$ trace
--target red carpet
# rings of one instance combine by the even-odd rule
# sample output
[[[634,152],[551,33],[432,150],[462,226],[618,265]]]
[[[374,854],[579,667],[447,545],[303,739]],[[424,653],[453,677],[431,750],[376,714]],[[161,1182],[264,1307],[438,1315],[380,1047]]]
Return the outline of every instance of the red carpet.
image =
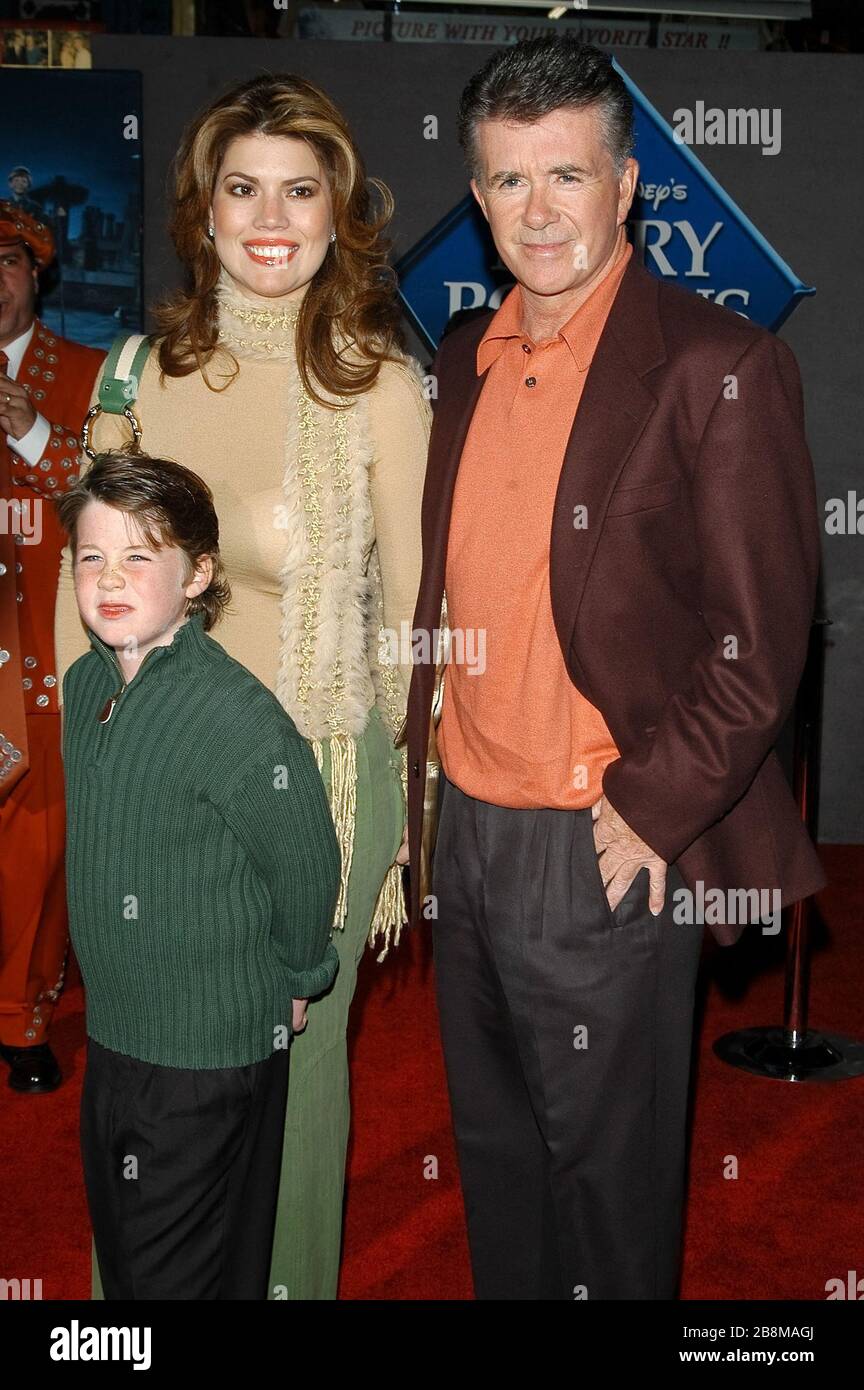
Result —
[[[696,1070],[683,1298],[825,1300],[825,1281],[854,1270],[864,1277],[864,1206],[860,1160],[864,1147],[864,1080],[797,1086],[762,1080],[725,1066],[711,1053],[713,1039],[734,1028],[782,1021],[783,943],[754,935],[728,952],[715,948],[707,933],[694,1046]],[[354,1124],[350,1150],[341,1298],[348,1299],[471,1299],[472,1286],[436,1019],[429,935],[406,934],[398,950],[380,967],[367,952],[352,1013],[351,1047]],[[78,1149],[78,1108],[84,1056],[83,997],[78,984],[65,990],[50,1037],[64,1074],[64,1085],[50,1096],[19,1097],[5,1085],[6,1065],[0,1066],[0,1158],[3,1190],[0,1277],[42,1278],[44,1299],[89,1298],[89,1231]],[[819,896],[812,955],[811,1026],[864,1037],[864,848],[821,847],[831,885]],[[730,1154],[738,1161],[738,1179],[723,1178]]]

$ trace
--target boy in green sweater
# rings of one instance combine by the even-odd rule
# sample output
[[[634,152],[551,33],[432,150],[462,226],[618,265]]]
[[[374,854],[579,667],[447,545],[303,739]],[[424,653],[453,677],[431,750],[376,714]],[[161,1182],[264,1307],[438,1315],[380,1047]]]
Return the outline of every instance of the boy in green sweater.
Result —
[[[103,1286],[107,1299],[266,1299],[285,1114],[290,1038],[305,1026],[305,1001],[329,988],[339,964],[331,933],[341,862],[326,793],[312,750],[272,692],[207,634],[231,598],[218,551],[218,523],[209,489],[197,475],[175,463],[129,450],[98,455],[82,480],[56,503],[70,538],[77,603],[94,648],[70,666],[63,683],[63,743],[67,812],[66,867],[70,933],[85,985],[88,1042],[81,1111],[81,1145],[86,1188]]]

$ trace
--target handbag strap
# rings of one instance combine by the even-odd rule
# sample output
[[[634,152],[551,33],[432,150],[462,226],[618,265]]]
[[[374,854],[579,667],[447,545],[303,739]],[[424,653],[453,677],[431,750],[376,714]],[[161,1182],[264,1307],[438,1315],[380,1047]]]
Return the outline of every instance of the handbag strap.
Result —
[[[124,415],[131,425],[135,448],[139,445],[142,433],[141,427],[132,409],[132,405],[137,399],[141,375],[151,347],[150,335],[138,334],[121,334],[116,337],[105,361],[97,395],[97,401],[89,409],[82,428],[80,440],[83,452],[93,459],[97,451],[91,447],[90,438],[93,422],[99,414]]]
[[[149,334],[120,334],[114,341],[106,359],[98,394],[99,403],[106,414],[121,415],[137,399],[141,374],[151,346]]]

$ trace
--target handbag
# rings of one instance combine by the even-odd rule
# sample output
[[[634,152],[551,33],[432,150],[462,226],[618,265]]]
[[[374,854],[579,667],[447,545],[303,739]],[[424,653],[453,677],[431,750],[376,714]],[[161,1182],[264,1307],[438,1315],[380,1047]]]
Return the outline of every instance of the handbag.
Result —
[[[420,906],[431,896],[432,864],[438,826],[440,769],[436,732],[443,708],[445,670],[449,656],[450,635],[447,617],[446,592],[442,598],[442,609],[434,687],[429,721],[419,867],[417,867]],[[394,739],[394,746],[401,749],[407,742],[407,715]],[[409,871],[413,874],[416,866],[409,864]]]

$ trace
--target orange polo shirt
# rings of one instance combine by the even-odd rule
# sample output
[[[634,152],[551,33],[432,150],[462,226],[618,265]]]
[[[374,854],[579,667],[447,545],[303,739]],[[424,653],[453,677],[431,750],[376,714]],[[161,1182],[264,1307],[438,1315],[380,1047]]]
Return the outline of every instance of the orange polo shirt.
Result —
[[[602,796],[601,773],[619,753],[599,711],[579,693],[569,678],[554,625],[549,588],[550,538],[554,502],[565,451],[592,357],[632,251],[622,227],[617,258],[598,285],[553,339],[537,344],[522,331],[521,288],[514,285],[490,323],[477,349],[477,375],[489,368],[464,445],[455,486],[445,573],[448,619],[453,634],[438,735],[439,755],[447,777],[466,794],[500,806],[583,808]]]

